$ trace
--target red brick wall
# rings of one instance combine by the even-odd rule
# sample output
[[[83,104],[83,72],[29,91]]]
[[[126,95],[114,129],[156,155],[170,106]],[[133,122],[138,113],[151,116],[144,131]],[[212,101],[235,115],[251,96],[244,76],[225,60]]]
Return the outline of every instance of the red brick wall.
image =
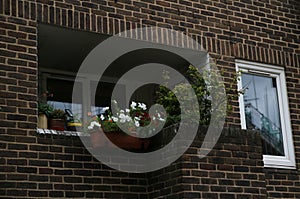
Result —
[[[15,198],[32,198],[36,197],[41,198],[132,198],[147,198],[147,181],[146,174],[133,174],[120,172],[109,168],[98,161],[89,153],[83,145],[79,137],[60,135],[37,135],[31,141],[26,137],[20,138],[16,144],[10,141],[14,138],[11,134],[8,140],[8,144],[1,145],[1,157],[0,176],[2,184],[0,190],[0,198],[3,196]]]
[[[79,137],[61,135],[37,134],[34,140],[26,137],[20,137],[18,142],[13,142],[14,135],[3,136],[0,140],[7,139],[6,144],[1,140],[0,177],[2,183],[0,189],[0,198],[71,198],[138,198],[142,199],[153,198],[266,198],[266,184],[263,166],[259,134],[250,131],[224,130],[218,143],[208,156],[202,159],[198,159],[198,149],[204,136],[200,134],[187,152],[178,160],[165,168],[153,172],[137,174],[122,172],[112,169],[99,162],[90,154],[82,143]]]
[[[203,134],[199,133],[193,144],[185,154],[174,164],[164,169],[154,172],[148,174],[150,198],[156,198],[160,196],[163,198],[239,198],[266,198],[266,184],[262,158],[262,147],[259,145],[261,141],[258,133],[230,129],[223,131],[218,143],[207,157],[200,159],[198,156],[198,150],[204,138]]]
[[[38,0],[34,1],[0,0],[0,108],[0,127],[1,181],[6,182],[11,178],[24,175],[20,180],[29,180],[31,174],[22,174],[22,169],[18,169],[18,165],[10,166],[9,159],[16,159],[30,168],[30,157],[22,161],[22,152],[35,153],[34,144],[39,142],[36,134],[37,112],[37,36],[37,26],[39,22],[77,29],[107,34],[112,34],[139,27],[150,26],[157,26],[181,31],[194,38],[215,58],[218,65],[226,69],[225,76],[229,78],[235,71],[234,61],[236,58],[278,65],[285,68],[293,135],[298,169],[293,170],[265,169],[266,186],[269,197],[285,197],[294,198],[299,197],[299,175],[300,125],[299,121],[300,117],[299,97],[300,89],[299,83],[300,51],[300,6],[298,0],[270,0],[256,1],[240,0],[235,1],[227,0],[192,0],[186,1],[166,0],[162,1],[156,0],[120,0],[116,3],[106,0]],[[227,126],[239,128],[239,110],[237,101],[233,101],[234,112],[227,117]],[[10,189],[1,189],[1,195],[8,194]],[[28,170],[35,173],[39,169]],[[209,193],[213,192],[210,187]]]

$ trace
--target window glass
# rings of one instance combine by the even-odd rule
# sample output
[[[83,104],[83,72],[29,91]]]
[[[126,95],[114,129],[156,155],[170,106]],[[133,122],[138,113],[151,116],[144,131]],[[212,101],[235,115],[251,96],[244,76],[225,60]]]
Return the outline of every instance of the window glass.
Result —
[[[264,76],[260,76],[252,74],[246,74],[242,73],[242,84],[246,91],[244,95],[245,116],[247,129],[257,129],[261,131],[261,135],[263,143],[263,150],[264,154],[269,155],[279,155],[283,156],[284,152],[281,125],[279,108],[277,91],[276,78],[272,77]]]
[[[73,110],[73,114],[82,117],[82,104],[80,103],[82,99],[82,96],[76,96],[76,98],[74,98],[74,102],[79,102],[77,103],[73,103],[72,105],[72,96],[74,81],[72,80],[65,80],[58,78],[53,78],[55,77],[51,78],[47,78],[46,83],[47,87],[47,91],[52,94],[50,95],[52,96],[48,97],[47,102],[48,104],[52,105],[53,108],[58,109],[64,110],[66,109]],[[78,86],[82,91],[82,84],[78,82]]]
[[[295,169],[295,155],[290,117],[288,101],[287,88],[285,78],[285,72],[283,67],[241,60],[236,60],[236,64],[237,70],[241,72],[241,77],[238,82],[238,89],[243,92],[239,98],[241,117],[241,125],[242,129],[256,130],[260,132],[262,142],[263,158],[265,167],[291,169]]]
[[[92,95],[90,101],[91,99],[91,111],[92,115],[98,115],[102,114],[107,107],[110,107],[111,101],[112,92],[116,86],[116,88],[118,88],[119,95],[124,97],[123,98],[122,101],[125,101],[126,93],[125,86],[111,82],[107,82],[101,81],[99,83],[95,81],[91,81],[90,84],[90,90],[93,91],[95,90],[96,91],[94,95],[90,94]]]

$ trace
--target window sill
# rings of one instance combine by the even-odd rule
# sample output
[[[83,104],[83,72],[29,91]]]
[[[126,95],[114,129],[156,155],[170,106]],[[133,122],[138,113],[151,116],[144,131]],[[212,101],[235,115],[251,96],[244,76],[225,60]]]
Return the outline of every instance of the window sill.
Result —
[[[275,168],[282,169],[296,169],[296,167],[295,162],[292,161],[286,157],[282,156],[283,157],[279,156],[263,155],[264,167],[268,168],[272,168],[277,169]]]
[[[42,134],[46,135],[44,134],[56,135],[71,136],[87,136],[87,135],[81,132],[73,131],[61,131],[49,129],[43,129],[37,128],[37,134],[44,135]]]

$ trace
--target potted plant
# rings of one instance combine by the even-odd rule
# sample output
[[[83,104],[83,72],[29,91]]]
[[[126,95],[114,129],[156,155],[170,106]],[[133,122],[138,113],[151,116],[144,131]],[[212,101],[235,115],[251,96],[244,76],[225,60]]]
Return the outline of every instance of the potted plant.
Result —
[[[185,93],[189,92],[189,88],[188,83],[182,83],[175,85],[173,89],[171,90],[166,87],[166,85],[160,85],[159,89],[157,93],[157,98],[156,103],[163,105],[166,110],[167,114],[166,127],[177,124],[181,121],[182,117],[180,106],[179,102],[176,96],[176,93],[181,93],[185,94]],[[210,93],[204,80],[203,76],[199,73],[197,68],[191,65],[190,65],[186,72],[187,79],[189,80],[191,86],[195,93],[198,100],[199,108],[200,118],[199,125],[208,125],[210,121],[211,109]],[[169,75],[166,70],[163,77],[165,80],[165,84],[168,84],[168,79],[170,79]],[[182,101],[185,103],[189,103],[189,97],[187,93],[185,97]],[[189,110],[193,111],[193,104],[188,106]],[[195,119],[186,114],[189,120]]]
[[[66,118],[66,123],[67,125],[66,126],[68,131],[82,131],[82,124],[79,114],[73,114],[71,110],[69,109],[65,109],[66,116],[67,120]]]
[[[38,102],[38,128],[47,129],[48,127],[48,119],[49,119],[51,114],[53,111],[54,110],[52,106],[47,103],[48,98],[49,98],[53,97],[53,93],[48,91],[44,91],[39,95]]]
[[[113,101],[112,106],[114,106],[116,111],[116,115],[112,115],[111,110],[106,110],[104,114],[100,115],[100,124],[103,131],[108,138],[117,146],[124,149],[135,150],[144,150],[148,148],[150,143],[149,137],[160,125],[158,124],[163,124],[164,120],[163,116],[158,112],[153,113],[155,114],[150,115],[148,111],[147,106],[143,103],[131,102],[130,108],[125,110],[119,109],[116,101]]]
[[[48,127],[48,119],[46,118],[49,118],[51,113],[53,112],[53,107],[46,103],[43,103],[39,102],[38,105],[38,128],[47,129]]]
[[[229,102],[232,100],[237,100],[239,95],[244,93],[241,91],[235,91],[235,86],[239,77],[239,72],[230,77],[232,81],[223,90],[222,83],[222,79],[220,79],[220,75],[224,75],[222,69],[219,73],[214,66],[208,69],[202,69],[202,75],[195,66],[189,65],[186,71],[185,76],[189,82],[190,86],[188,83],[180,83],[176,85],[171,89],[166,88],[170,77],[168,72],[164,71],[163,77],[165,81],[165,85],[159,86],[156,103],[163,105],[167,113],[165,129],[167,130],[168,135],[160,135],[168,138],[169,140],[174,137],[178,129],[179,123],[186,120],[189,125],[194,124],[198,124],[201,126],[206,127],[210,124],[211,120],[218,121],[218,119],[223,117],[224,112],[233,110]],[[189,98],[189,93],[188,91],[191,86],[199,103],[199,110],[195,109],[194,103],[190,103]],[[180,104],[176,96],[179,92],[183,97],[182,104]],[[182,115],[181,113],[181,106],[188,107]],[[163,141],[162,146],[169,142],[161,138],[156,138]],[[199,117],[192,117],[196,114],[200,114]],[[225,91],[227,94],[224,98],[223,92]],[[226,102],[227,107],[223,108]],[[220,125],[216,123],[213,125],[217,126]],[[214,105],[214,110],[211,106]]]
[[[105,141],[103,136],[104,136],[103,132],[101,128],[101,123],[100,125],[98,116],[92,116],[94,117],[90,117],[87,122],[84,123],[83,127],[83,131],[88,134],[90,135],[90,139],[92,147],[94,148],[101,147],[105,146]],[[90,115],[89,113],[88,115]]]
[[[49,128],[54,130],[58,130],[62,131],[65,130],[65,126],[66,116],[64,111],[60,109],[54,109],[50,114],[49,124]]]

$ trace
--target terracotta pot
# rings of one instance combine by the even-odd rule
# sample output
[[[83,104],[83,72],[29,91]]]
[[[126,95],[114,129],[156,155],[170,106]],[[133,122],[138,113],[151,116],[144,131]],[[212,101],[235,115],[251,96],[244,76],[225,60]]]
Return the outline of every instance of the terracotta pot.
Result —
[[[48,124],[47,117],[45,114],[39,114],[38,117],[38,128],[45,129],[47,129],[48,128]]]
[[[49,128],[55,130],[64,131],[65,129],[65,120],[63,119],[50,119],[49,122]]]
[[[90,134],[91,143],[93,148],[102,147],[106,146],[107,147],[118,147],[123,149],[134,150],[143,150],[148,149],[150,143],[150,139],[146,138],[140,138],[134,137],[122,132],[104,132],[101,130],[98,131]],[[104,137],[105,135],[112,143],[106,141]]]
[[[143,150],[148,149],[150,143],[150,139],[146,138],[140,138],[134,137],[122,132],[106,132],[105,134],[109,140],[119,147],[125,149]]]
[[[102,147],[106,146],[105,145],[105,141],[104,134],[102,130],[98,130],[100,131],[96,131],[92,133],[90,133],[90,140],[93,148]]]

